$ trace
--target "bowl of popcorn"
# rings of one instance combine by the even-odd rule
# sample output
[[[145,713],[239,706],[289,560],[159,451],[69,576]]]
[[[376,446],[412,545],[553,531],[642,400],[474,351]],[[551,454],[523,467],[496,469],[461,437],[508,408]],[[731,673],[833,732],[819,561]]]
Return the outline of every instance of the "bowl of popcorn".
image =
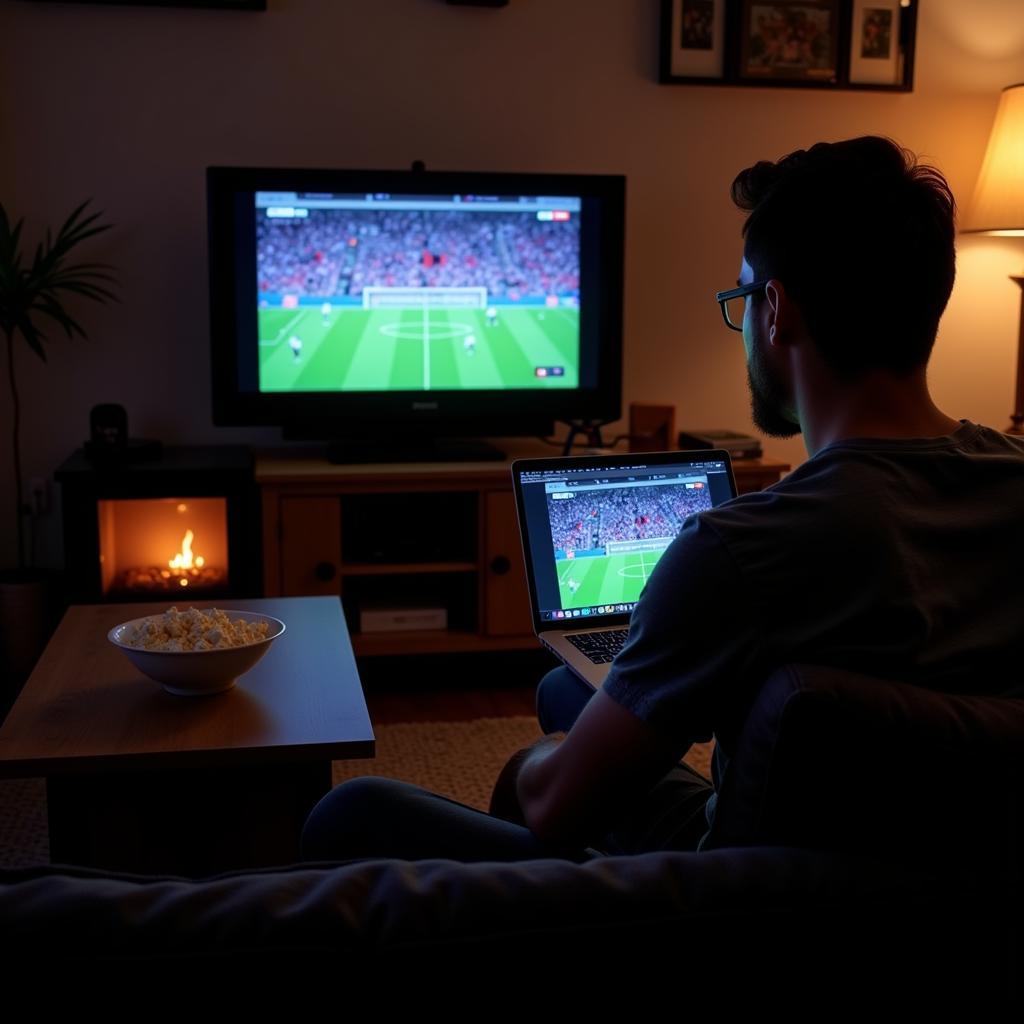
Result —
[[[108,638],[138,670],[174,694],[189,696],[219,693],[234,686],[239,676],[250,670],[266,653],[275,639],[285,632],[285,623],[265,614],[212,608],[202,610],[191,607],[183,611],[173,607],[163,614],[147,616],[119,624],[109,631]]]

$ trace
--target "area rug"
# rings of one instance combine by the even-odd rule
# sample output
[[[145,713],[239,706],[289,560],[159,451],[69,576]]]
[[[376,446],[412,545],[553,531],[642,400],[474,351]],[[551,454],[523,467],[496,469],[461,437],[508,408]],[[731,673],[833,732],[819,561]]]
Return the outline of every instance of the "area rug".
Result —
[[[376,727],[376,759],[333,763],[333,784],[361,775],[376,775],[412,782],[481,810],[487,810],[493,785],[503,765],[515,751],[532,743],[541,735],[536,719],[530,716],[503,718],[486,718],[463,722],[438,722],[385,725]],[[49,863],[45,786],[43,779],[0,780],[0,869]],[[704,775],[710,777],[709,759],[712,743],[692,747],[685,761]]]

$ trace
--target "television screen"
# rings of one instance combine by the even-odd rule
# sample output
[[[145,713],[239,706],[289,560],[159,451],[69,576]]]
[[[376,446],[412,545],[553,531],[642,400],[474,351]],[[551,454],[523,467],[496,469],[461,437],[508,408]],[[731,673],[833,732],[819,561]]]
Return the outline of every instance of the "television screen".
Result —
[[[580,368],[580,197],[365,194],[315,195],[259,191],[255,197],[259,367],[260,392],[462,390],[577,388]]]
[[[278,425],[287,437],[379,443],[546,434],[556,421],[612,421],[620,415],[625,178],[607,175],[215,168],[207,169],[214,422],[220,425]]]

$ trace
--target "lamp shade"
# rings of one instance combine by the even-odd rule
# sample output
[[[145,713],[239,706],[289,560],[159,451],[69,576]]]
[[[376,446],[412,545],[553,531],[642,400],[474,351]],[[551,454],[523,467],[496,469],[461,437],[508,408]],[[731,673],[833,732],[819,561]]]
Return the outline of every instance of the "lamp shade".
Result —
[[[968,213],[961,227],[962,232],[1024,234],[1024,83],[1006,87],[1002,93],[979,177]]]

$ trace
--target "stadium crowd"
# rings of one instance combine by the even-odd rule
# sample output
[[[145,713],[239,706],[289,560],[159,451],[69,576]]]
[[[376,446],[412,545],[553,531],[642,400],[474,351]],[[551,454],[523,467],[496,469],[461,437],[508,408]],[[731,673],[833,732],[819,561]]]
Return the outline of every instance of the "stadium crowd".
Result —
[[[364,287],[487,287],[488,300],[517,299],[522,296],[577,295],[579,286],[579,220],[541,222],[528,214],[439,211],[329,210],[313,209],[302,219],[260,217],[257,221],[257,267],[260,291],[320,299],[341,296],[360,296]]]
[[[610,491],[580,491],[572,499],[555,499],[550,493],[547,498],[549,520],[554,550],[589,550],[604,549],[611,542],[673,538],[682,528],[684,521],[693,514],[711,508],[710,494],[707,486],[692,489],[680,486],[658,485],[620,488]]]

